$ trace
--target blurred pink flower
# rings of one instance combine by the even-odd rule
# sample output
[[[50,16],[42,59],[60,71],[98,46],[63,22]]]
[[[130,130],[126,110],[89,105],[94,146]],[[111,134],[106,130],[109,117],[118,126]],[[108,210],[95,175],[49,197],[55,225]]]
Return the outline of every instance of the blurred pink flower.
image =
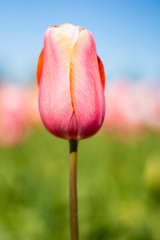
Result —
[[[160,129],[160,87],[154,87],[154,85],[145,82],[133,83],[128,82],[124,81],[125,82],[114,82],[108,87],[108,91],[106,97],[107,105],[106,114],[104,122],[103,129],[107,129],[128,132],[138,132],[144,129],[149,128],[155,130]]]
[[[27,121],[26,114],[26,113],[23,90],[16,86],[12,85],[4,85],[0,87],[0,143],[6,145],[13,145],[20,142],[24,137],[26,130]]]

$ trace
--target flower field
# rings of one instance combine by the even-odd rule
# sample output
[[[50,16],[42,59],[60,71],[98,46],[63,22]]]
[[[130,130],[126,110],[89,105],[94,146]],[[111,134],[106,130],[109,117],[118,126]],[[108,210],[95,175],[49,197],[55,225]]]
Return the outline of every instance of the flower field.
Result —
[[[106,97],[106,117],[101,131],[92,138],[80,141],[78,155],[78,197],[79,213],[80,239],[87,240],[159,240],[160,232],[160,136],[159,88],[149,86],[124,84],[119,84],[108,87]],[[68,142],[52,136],[45,130],[40,120],[37,101],[38,95],[36,88],[23,89],[12,85],[0,87],[0,105],[0,240],[55,240],[69,239],[69,162],[68,158],[69,146]]]

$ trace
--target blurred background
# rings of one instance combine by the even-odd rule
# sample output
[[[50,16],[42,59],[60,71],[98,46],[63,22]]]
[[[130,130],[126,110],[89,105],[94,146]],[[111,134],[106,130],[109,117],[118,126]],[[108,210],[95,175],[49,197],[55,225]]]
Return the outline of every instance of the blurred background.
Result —
[[[109,0],[89,1],[37,1],[1,0],[0,29],[0,240],[34,240],[69,239],[69,198],[68,189],[69,177],[68,142],[52,136],[46,131],[40,120],[37,101],[38,97],[38,88],[36,82],[36,69],[37,61],[43,45],[43,37],[46,30],[49,26],[58,25],[69,22],[75,25],[79,25],[91,31],[95,38],[98,54],[104,63],[106,75],[106,116],[100,132],[90,139],[79,142],[78,181],[80,240],[160,240],[160,234],[160,95],[160,2],[155,0],[127,1]]]

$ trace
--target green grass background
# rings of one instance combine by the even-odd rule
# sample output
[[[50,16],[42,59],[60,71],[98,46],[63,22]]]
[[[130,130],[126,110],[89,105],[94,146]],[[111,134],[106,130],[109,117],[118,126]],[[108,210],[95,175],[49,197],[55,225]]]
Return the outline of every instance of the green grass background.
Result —
[[[160,135],[149,132],[146,132],[144,136],[138,137],[121,139],[112,133],[101,133],[89,139],[80,141],[78,148],[78,192],[79,214],[79,232],[81,240],[160,240]],[[52,136],[44,129],[34,130],[26,140],[18,146],[8,148],[0,146],[0,240],[69,240],[70,236],[69,231],[69,145],[66,140],[62,140]]]

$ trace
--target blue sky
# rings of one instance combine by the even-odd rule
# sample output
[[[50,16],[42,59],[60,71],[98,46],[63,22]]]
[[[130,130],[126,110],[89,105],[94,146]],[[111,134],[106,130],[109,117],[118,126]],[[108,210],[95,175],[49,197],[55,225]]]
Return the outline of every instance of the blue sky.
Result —
[[[103,62],[106,70],[106,78],[110,81],[116,77],[128,77],[134,80],[146,78],[160,80],[160,27],[160,1],[152,0],[134,0],[127,1],[121,0],[105,0],[59,1],[35,0],[21,1],[1,0],[0,10],[0,76],[7,80],[24,84],[28,83],[35,78],[36,67],[38,56],[43,46],[43,40],[44,34],[48,26],[59,25],[68,22],[75,25],[79,25],[91,31],[94,36],[96,41],[97,51]]]

